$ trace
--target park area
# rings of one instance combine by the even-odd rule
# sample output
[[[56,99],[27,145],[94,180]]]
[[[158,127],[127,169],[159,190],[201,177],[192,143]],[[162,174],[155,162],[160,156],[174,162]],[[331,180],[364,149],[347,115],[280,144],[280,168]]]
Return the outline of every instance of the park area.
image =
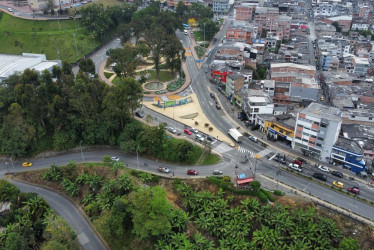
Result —
[[[99,42],[90,37],[86,28],[81,25],[78,20],[48,21],[27,20],[17,18],[5,13],[0,13],[0,53],[11,54],[32,53],[45,54],[48,60],[58,59],[65,60],[71,63],[76,61],[99,45]]]

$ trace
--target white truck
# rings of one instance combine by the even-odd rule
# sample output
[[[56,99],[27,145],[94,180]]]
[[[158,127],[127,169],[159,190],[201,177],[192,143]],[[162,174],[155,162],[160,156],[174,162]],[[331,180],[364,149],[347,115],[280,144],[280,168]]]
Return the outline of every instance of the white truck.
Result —
[[[229,129],[228,133],[235,141],[239,143],[240,142],[242,141],[243,136],[237,129],[233,128]]]

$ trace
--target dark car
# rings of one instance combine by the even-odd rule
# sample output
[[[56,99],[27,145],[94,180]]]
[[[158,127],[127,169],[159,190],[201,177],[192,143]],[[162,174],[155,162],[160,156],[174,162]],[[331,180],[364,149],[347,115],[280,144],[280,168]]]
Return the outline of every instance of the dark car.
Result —
[[[221,110],[221,106],[218,104],[216,104],[216,108],[219,110]]]
[[[252,126],[251,130],[254,131],[259,129],[260,127],[261,126],[257,124],[257,125]]]
[[[140,118],[143,118],[144,116],[140,111],[136,111],[135,115]]]
[[[337,177],[342,178],[343,178],[343,174],[341,172],[337,171],[331,171],[331,174]]]
[[[210,136],[208,136],[207,139],[208,141],[213,142],[214,140],[214,138]]]
[[[313,176],[315,178],[323,181],[327,181],[327,176],[321,173],[314,173]]]
[[[212,93],[210,93],[210,97],[213,98],[214,98],[214,94]]]
[[[281,154],[277,154],[274,158],[274,160],[283,164],[286,164],[286,159],[285,161],[286,156]]]

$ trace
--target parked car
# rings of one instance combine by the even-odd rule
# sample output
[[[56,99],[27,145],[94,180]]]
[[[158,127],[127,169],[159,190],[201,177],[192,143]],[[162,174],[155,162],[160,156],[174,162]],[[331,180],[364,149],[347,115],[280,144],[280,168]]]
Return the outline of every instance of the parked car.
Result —
[[[258,142],[258,139],[255,137],[250,135],[249,138],[250,140],[256,143]]]
[[[325,166],[320,165],[318,168],[320,170],[324,172],[330,172],[329,168]]]
[[[295,161],[294,159],[292,163],[294,164],[298,164],[296,165],[302,166],[303,162],[299,160],[295,159]]]
[[[314,178],[319,179],[323,181],[327,181],[327,176],[321,173],[314,173],[313,176]]]
[[[342,178],[343,178],[343,174],[341,172],[335,171],[331,171],[331,174],[337,177]]]
[[[197,170],[191,169],[187,171],[187,175],[198,175],[199,173]]]
[[[13,9],[12,8],[8,8],[9,13],[10,12],[13,12]]]
[[[218,104],[216,104],[216,108],[219,110],[221,110],[221,106]]]
[[[190,135],[193,133],[187,129],[184,129],[184,133]]]
[[[214,170],[213,173],[213,175],[222,175],[223,173],[223,171],[219,170]]]
[[[190,130],[192,130],[190,131],[196,134],[199,132],[198,130],[192,127]]]
[[[208,136],[207,139],[208,141],[213,142],[214,140],[214,138],[210,136]]]
[[[348,190],[349,192],[359,195],[360,192],[359,187],[349,187]]]
[[[145,116],[139,111],[136,111],[135,114],[137,117],[142,118]]]
[[[111,160],[114,161],[118,162],[119,161],[119,157],[113,156],[112,155]]]
[[[168,129],[167,127],[168,131],[174,134],[178,133],[177,132],[177,130],[176,129],[172,127],[168,127]]]
[[[297,171],[302,172],[302,169],[300,165],[292,163],[289,164],[289,168],[290,168]]]
[[[164,173],[169,173],[170,171],[168,168],[164,167],[160,167],[159,166],[158,171]]]
[[[216,98],[215,97],[213,93],[210,93],[210,97],[212,98]]]
[[[333,185],[339,188],[344,188],[344,184],[342,182],[334,181],[333,180]]]
[[[367,173],[364,171],[356,173],[356,175],[360,176],[361,177],[366,178],[367,177]]]
[[[22,165],[22,167],[31,167],[33,164],[30,162],[23,162]]]
[[[181,135],[181,132],[180,131],[176,129],[176,133],[177,135]]]
[[[196,134],[195,139],[196,140],[201,142],[205,142],[203,141],[205,140],[203,136],[199,134]]]

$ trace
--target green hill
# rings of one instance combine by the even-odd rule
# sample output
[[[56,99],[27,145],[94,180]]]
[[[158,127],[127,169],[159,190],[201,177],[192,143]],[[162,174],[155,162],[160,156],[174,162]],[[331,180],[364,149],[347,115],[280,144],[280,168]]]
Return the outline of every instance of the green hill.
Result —
[[[47,59],[59,59],[58,52],[59,51],[61,60],[66,60],[70,62],[74,62],[100,44],[99,42],[90,37],[87,29],[80,24],[78,20],[50,21],[46,21],[28,20],[17,18],[6,13],[0,13],[0,53],[12,54],[31,53],[37,53],[46,54]],[[74,35],[76,35],[76,40],[78,55],[76,49]]]

